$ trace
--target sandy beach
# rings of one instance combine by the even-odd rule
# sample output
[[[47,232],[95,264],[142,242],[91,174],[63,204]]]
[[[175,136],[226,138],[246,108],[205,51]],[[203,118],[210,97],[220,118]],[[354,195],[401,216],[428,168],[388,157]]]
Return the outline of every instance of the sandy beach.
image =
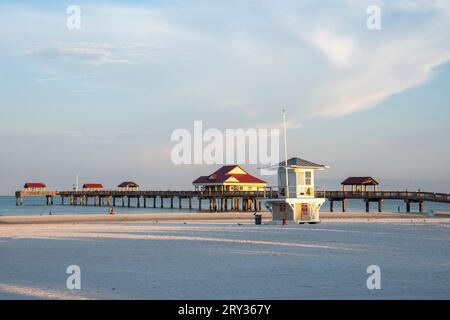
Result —
[[[330,299],[450,299],[450,250],[450,218],[398,217],[398,214],[375,214],[377,219],[360,218],[358,214],[343,214],[339,218],[328,218],[324,212],[322,224],[313,225],[273,225],[266,216],[262,225],[255,225],[251,216],[238,214],[239,218],[227,219],[215,213],[216,220],[189,219],[181,214],[176,219],[164,220],[165,213],[150,221],[99,221],[55,223],[0,223],[0,299],[7,299]],[[382,289],[373,291],[366,288],[367,270],[368,265],[379,265],[382,273]],[[67,290],[66,285],[68,265],[78,265],[81,271],[81,290]]]
[[[201,221],[234,220],[234,221],[254,219],[254,213],[248,212],[204,213],[206,212],[183,212],[175,213],[160,212],[158,213],[120,214],[111,215],[105,214],[64,215],[39,215],[29,216],[0,216],[0,224],[38,224],[59,223],[94,222],[114,222],[147,221],[157,222],[160,221]],[[261,212],[263,220],[271,220],[271,214],[267,212]]]

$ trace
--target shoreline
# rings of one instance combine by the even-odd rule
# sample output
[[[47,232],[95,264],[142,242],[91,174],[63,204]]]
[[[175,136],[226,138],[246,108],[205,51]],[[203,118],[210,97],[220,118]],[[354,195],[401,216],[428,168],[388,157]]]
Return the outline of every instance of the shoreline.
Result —
[[[225,213],[150,213],[128,214],[118,214],[112,215],[102,214],[80,215],[56,215],[34,216],[0,216],[0,225],[17,224],[45,224],[62,223],[105,222],[147,222],[170,221],[176,222],[191,221],[204,221],[233,220],[237,221],[242,220],[254,220],[254,213],[248,212],[229,212]],[[263,212],[261,213],[263,220],[271,219],[271,214],[268,212]]]
[[[50,224],[104,222],[175,222],[197,221],[210,222],[226,221],[229,222],[254,222],[254,212],[195,212],[197,213],[187,212],[177,213],[171,212],[169,213],[159,212],[157,213],[121,214],[109,215],[105,214],[75,215],[49,215],[17,216],[0,216],[0,225],[29,224]],[[433,215],[416,213],[400,213],[384,212],[380,213],[352,212],[321,212],[320,217],[322,222],[326,221],[349,222],[360,222],[375,221],[382,222],[386,221],[391,222],[450,222],[450,212],[437,212]],[[272,216],[270,212],[258,212],[262,215],[263,223],[272,222]]]

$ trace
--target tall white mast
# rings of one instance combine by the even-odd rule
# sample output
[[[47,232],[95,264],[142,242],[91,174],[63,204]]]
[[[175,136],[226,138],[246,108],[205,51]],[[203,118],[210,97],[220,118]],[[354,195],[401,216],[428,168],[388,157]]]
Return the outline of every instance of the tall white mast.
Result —
[[[287,109],[283,108],[283,119],[284,139],[284,144],[285,164],[285,174],[286,186],[286,190],[285,195],[287,199],[289,196],[289,192],[288,173],[288,161],[287,144],[286,125],[286,110]]]
[[[80,190],[79,189],[79,183],[78,174],[76,174],[76,191]]]

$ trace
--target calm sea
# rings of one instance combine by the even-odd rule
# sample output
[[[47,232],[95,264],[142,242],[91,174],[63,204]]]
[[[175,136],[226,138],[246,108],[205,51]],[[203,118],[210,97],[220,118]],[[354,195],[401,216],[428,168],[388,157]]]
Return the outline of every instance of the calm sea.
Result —
[[[69,205],[61,206],[59,197],[55,197],[55,205],[51,206],[45,206],[45,198],[33,197],[25,198],[25,204],[22,208],[15,205],[15,196],[0,196],[0,215],[39,215],[58,214],[62,215],[67,214],[90,214],[107,213],[108,207],[88,206],[71,206]],[[118,213],[132,213],[171,212],[179,212],[179,209],[167,209],[170,205],[170,199],[165,199],[164,204],[165,208],[161,210],[158,198],[156,209],[150,208],[123,208],[119,206],[114,209]],[[384,211],[391,212],[397,212],[399,208],[401,212],[406,212],[406,207],[404,201],[386,200],[384,204]],[[443,211],[450,212],[450,204],[429,202],[425,202],[425,211]],[[347,211],[352,212],[361,212],[365,210],[365,203],[361,200],[349,200],[347,203]],[[320,211],[329,211],[329,204],[327,201]],[[371,203],[371,211],[377,211],[377,203]],[[412,212],[418,212],[418,204],[412,204]],[[340,212],[340,202],[335,202],[335,210]],[[198,208],[198,202],[193,198],[193,208]],[[178,208],[178,200],[174,199],[174,206]],[[203,208],[207,209],[207,202],[203,201]],[[188,204],[185,200],[182,206],[187,208]],[[153,204],[152,199],[147,202],[149,206]],[[132,206],[137,205],[132,200]],[[189,209],[181,209],[186,212]]]

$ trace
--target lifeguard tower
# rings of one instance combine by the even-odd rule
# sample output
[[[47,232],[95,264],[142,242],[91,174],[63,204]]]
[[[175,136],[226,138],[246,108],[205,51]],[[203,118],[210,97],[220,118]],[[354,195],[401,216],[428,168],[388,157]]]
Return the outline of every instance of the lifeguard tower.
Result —
[[[293,221],[296,223],[316,223],[320,222],[319,211],[326,198],[317,198],[315,194],[314,174],[316,170],[325,170],[326,166],[295,157],[285,161],[279,163],[278,174],[278,189],[279,191],[278,198],[270,199],[267,202],[272,212],[274,222],[281,221]]]
[[[316,198],[314,179],[315,171],[320,170],[325,170],[326,166],[302,159],[296,157],[288,159],[286,132],[286,110],[283,108],[284,150],[286,160],[278,164],[278,198],[268,199],[267,203],[272,213],[273,222],[283,221],[283,225],[287,221],[293,221],[297,223],[316,223],[320,222],[319,211],[326,198]]]

